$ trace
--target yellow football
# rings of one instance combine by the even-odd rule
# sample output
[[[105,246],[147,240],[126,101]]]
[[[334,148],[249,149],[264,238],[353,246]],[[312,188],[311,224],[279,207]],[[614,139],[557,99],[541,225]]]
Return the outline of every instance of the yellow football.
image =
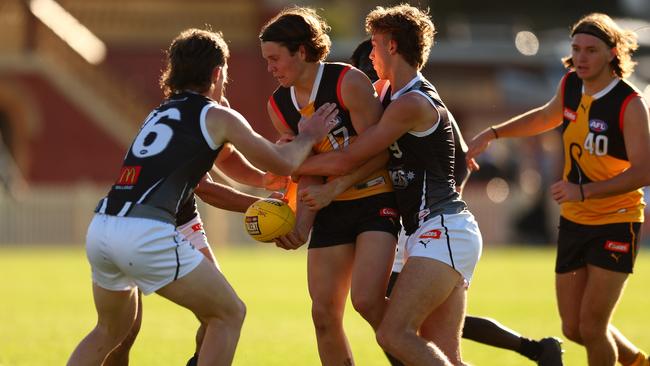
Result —
[[[256,201],[248,208],[245,214],[244,222],[246,230],[251,237],[256,240],[262,242],[269,242],[280,236],[285,235],[291,231],[295,224],[295,214],[288,204],[281,200],[269,198]]]

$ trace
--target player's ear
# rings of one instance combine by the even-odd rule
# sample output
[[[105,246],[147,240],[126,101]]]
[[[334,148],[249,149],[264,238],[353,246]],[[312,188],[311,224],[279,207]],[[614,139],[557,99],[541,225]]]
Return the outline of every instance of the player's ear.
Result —
[[[212,73],[211,78],[212,83],[216,83],[220,76],[223,68],[222,66],[218,66],[214,68]]]
[[[298,49],[297,51],[299,56],[301,60],[305,61],[307,57],[307,54],[305,46],[301,44]]]
[[[391,55],[397,53],[397,41],[393,39],[390,39],[388,45],[388,50]]]
[[[610,57],[609,61],[611,62],[613,59],[617,57],[618,53],[618,51],[616,47],[612,47],[610,50]]]

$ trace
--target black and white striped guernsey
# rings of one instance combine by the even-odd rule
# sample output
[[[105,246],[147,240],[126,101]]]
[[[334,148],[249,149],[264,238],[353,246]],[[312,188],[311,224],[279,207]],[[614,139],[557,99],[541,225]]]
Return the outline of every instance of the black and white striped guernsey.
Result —
[[[223,108],[212,100],[202,95],[190,92],[183,92],[172,96],[150,113],[135,138],[125,157],[117,179],[106,197],[99,202],[96,212],[118,216],[128,216],[149,218],[167,222],[176,225],[176,217],[181,206],[191,199],[194,189],[202,177],[212,166],[217,155],[222,148],[221,144],[217,145],[211,138],[206,128],[206,116],[210,108]]]
[[[466,205],[455,190],[454,169],[455,148],[450,115],[433,85],[419,73],[407,85],[395,93],[389,89],[382,94],[382,104],[386,106],[407,93],[418,93],[425,97],[438,112],[439,119],[428,131],[410,131],[401,136],[390,148],[391,155],[388,167],[394,189],[397,195],[398,206],[406,233],[411,235],[426,219],[439,214],[456,214],[466,209]]]

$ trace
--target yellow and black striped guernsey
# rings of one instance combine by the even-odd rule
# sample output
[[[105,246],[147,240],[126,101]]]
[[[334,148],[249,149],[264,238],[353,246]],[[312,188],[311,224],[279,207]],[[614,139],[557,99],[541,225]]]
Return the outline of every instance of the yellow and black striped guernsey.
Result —
[[[308,117],[319,107],[326,103],[336,103],[338,110],[337,123],[327,136],[320,142],[315,145],[314,150],[318,154],[342,148],[352,143],[357,136],[357,132],[352,123],[350,114],[341,98],[341,84],[346,72],[350,70],[350,65],[338,63],[321,63],[314,83],[312,93],[308,104],[302,107],[298,106],[293,87],[278,87],[270,99],[270,103],[277,116],[294,134],[298,134],[298,122],[304,117]],[[385,168],[375,172],[338,196],[335,200],[350,200],[392,191],[392,185]]]
[[[623,134],[624,114],[627,105],[632,98],[639,95],[638,91],[625,80],[616,78],[605,88],[592,96],[584,94],[582,80],[573,72],[568,72],[562,82],[563,114],[562,132],[564,147],[564,162],[563,178],[571,183],[580,184],[606,180],[618,175],[630,167],[626,152]],[[566,202],[561,204],[561,216],[574,222],[587,225],[597,225],[626,222],[643,222],[644,203],[642,189],[610,197],[589,199],[582,202]]]

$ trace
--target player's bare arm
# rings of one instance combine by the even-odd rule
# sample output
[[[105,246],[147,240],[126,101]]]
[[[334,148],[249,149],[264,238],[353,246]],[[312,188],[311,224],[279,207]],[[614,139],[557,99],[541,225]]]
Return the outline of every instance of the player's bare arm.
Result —
[[[215,161],[215,165],[229,177],[242,184],[260,188],[264,188],[268,190],[279,190],[285,188],[288,181],[288,177],[269,174],[255,167],[236,149],[230,143],[226,143]]]
[[[356,68],[352,68],[344,76],[341,86],[341,97],[345,106],[349,109],[352,124],[359,135],[370,126],[376,124],[379,120],[383,112],[383,108],[368,77]]]
[[[296,223],[292,231],[286,235],[279,237],[274,240],[277,246],[284,249],[291,250],[297,249],[306,243],[309,237],[316,215],[316,211],[309,209],[304,201],[300,199],[296,199]],[[300,176],[298,183],[298,191],[313,187],[318,187],[322,186],[322,178],[315,176]]]
[[[357,69],[353,68],[344,77],[341,88],[341,96],[350,113],[352,123],[358,134],[362,134],[367,128],[378,123],[383,112],[383,108],[374,90],[374,88],[367,76]],[[368,162],[368,166],[361,166],[360,169],[350,173],[349,176],[341,177],[337,184],[341,188],[348,188],[353,184],[362,180],[382,167],[377,165],[377,161],[386,159],[379,156],[374,162]],[[329,173],[324,170],[319,175],[341,175],[339,174]],[[307,174],[299,168],[296,174]],[[385,152],[381,152],[380,155],[385,155]]]
[[[610,179],[583,184],[581,194],[579,185],[563,181],[557,182],[551,186],[551,192],[554,199],[560,203],[567,201],[579,201],[583,199],[602,198],[617,195],[632,191],[650,184],[650,162],[648,158],[650,154],[650,119],[648,113],[648,106],[641,97],[635,97],[627,106],[624,113],[623,132],[627,156],[631,166],[620,174]]]
[[[197,187],[194,191],[201,200],[214,207],[235,212],[245,212],[250,205],[260,198],[239,191],[226,185],[213,181],[207,173],[202,179]]]
[[[242,115],[231,109],[217,107],[210,109],[206,118],[206,124],[208,132],[215,143],[231,142],[239,150],[250,159],[251,163],[260,168],[269,170],[281,175],[290,175],[311,151],[313,144],[323,138],[329,131],[338,112],[333,104],[327,104],[320,107],[305,123],[300,123],[299,128],[301,133],[290,143],[282,145],[275,145],[254,131]]]
[[[547,131],[559,126],[562,122],[562,82],[557,87],[556,93],[551,100],[544,105],[512,118],[500,124],[492,126],[484,130],[469,142],[466,156],[466,160],[471,170],[478,170],[479,166],[475,162],[474,158],[481,154],[489,145],[492,141],[498,138],[511,137],[518,137],[533,136]]]
[[[319,185],[312,185],[298,191],[298,196],[301,201],[305,203],[310,209],[316,211],[328,205],[336,197],[342,193],[355,183],[367,177],[378,170],[386,166],[389,158],[388,149],[372,158],[360,167],[347,175],[332,178],[326,183]]]
[[[378,123],[370,127],[351,144],[343,149],[313,156],[306,160],[299,170],[304,174],[321,175],[328,171],[330,175],[344,175],[358,167],[370,158],[386,150],[405,133],[411,130],[418,131],[424,131],[431,127],[438,119],[438,113],[425,98],[415,93],[410,93],[400,97],[388,106]]]

